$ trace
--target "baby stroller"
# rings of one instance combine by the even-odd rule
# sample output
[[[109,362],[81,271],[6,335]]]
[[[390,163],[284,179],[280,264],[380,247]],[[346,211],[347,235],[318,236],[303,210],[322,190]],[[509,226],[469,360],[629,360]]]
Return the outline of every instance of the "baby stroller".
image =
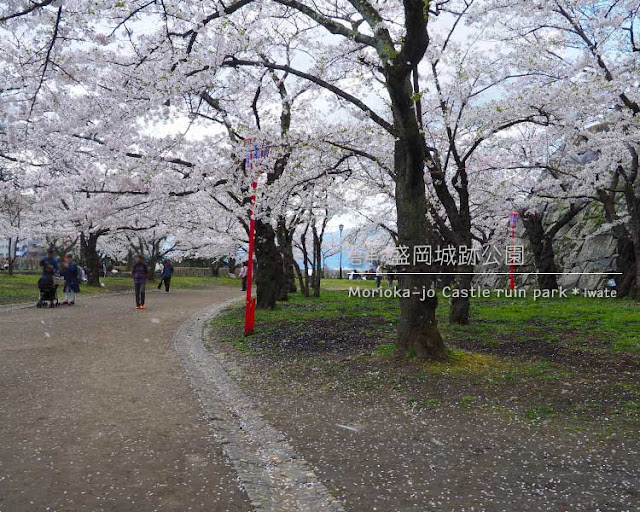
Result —
[[[53,276],[45,275],[40,278],[38,282],[39,294],[39,299],[37,304],[37,308],[41,308],[46,307],[48,302],[49,307],[52,308],[59,306],[57,294],[58,285],[54,283]]]

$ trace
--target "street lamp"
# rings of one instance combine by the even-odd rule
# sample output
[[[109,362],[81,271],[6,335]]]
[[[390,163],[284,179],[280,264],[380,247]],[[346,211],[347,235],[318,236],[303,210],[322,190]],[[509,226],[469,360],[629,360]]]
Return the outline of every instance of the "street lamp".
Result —
[[[339,279],[343,279],[342,270],[342,234],[344,227],[343,223],[339,225],[340,241],[340,247],[339,268]]]

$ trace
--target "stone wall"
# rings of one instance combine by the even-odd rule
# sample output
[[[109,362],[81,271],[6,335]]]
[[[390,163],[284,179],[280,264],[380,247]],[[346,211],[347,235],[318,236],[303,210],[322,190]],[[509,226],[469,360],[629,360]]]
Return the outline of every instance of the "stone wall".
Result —
[[[558,284],[564,288],[599,289],[604,288],[607,281],[612,275],[571,275],[567,273],[615,272],[616,241],[610,229],[601,233],[604,220],[600,204],[592,204],[573,219],[571,223],[560,231],[554,240],[555,260],[559,271],[567,274],[558,276]],[[531,272],[531,274],[516,277],[517,286],[524,287],[537,286],[537,281],[531,248],[520,222],[517,231],[516,245],[524,246],[526,264],[515,268],[515,272]],[[508,284],[508,276],[500,275],[483,275],[476,278],[476,285],[492,288],[506,288]],[[509,268],[505,264],[499,268],[494,266],[490,271],[501,272],[508,272]],[[554,220],[561,215],[562,210],[559,206],[555,213],[550,216]],[[488,271],[486,268],[477,267],[476,272]]]

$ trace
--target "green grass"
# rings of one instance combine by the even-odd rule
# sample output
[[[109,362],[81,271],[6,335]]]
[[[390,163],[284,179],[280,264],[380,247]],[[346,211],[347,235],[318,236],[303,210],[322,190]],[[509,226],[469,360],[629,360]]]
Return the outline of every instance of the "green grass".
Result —
[[[472,323],[467,326],[450,326],[447,321],[449,306],[447,299],[440,298],[437,315],[445,343],[449,343],[449,359],[445,362],[411,362],[401,365],[394,357],[399,305],[397,299],[380,297],[350,297],[346,291],[352,282],[341,288],[340,280],[330,280],[318,299],[292,294],[288,302],[279,303],[274,310],[256,311],[256,336],[243,336],[244,306],[240,305],[229,308],[211,322],[211,328],[217,340],[229,342],[252,357],[262,358],[266,353],[287,364],[285,386],[308,386],[310,378],[319,389],[339,387],[354,392],[394,390],[414,412],[452,406],[473,412],[487,408],[516,415],[541,426],[566,420],[571,427],[579,428],[582,422],[606,423],[610,420],[632,423],[640,419],[640,385],[624,372],[618,374],[612,369],[612,383],[604,384],[601,369],[583,370],[564,363],[562,358],[547,358],[545,349],[536,356],[536,348],[559,344],[574,358],[580,358],[583,351],[595,353],[622,353],[614,359],[624,360],[623,353],[640,353],[640,304],[625,300],[572,297],[564,299],[510,299],[502,298],[472,299]],[[293,336],[300,332],[311,333],[320,320],[339,329],[357,329],[360,334],[381,341],[372,354],[366,352],[346,359],[322,352],[306,355],[294,352],[263,352],[260,348],[261,335],[284,329]],[[486,353],[515,342],[525,342],[532,352],[521,352],[516,345],[510,345],[509,351]],[[442,383],[449,396],[438,396],[436,383]],[[317,336],[317,343],[321,346],[324,338]],[[454,346],[458,341],[464,350]],[[349,324],[349,319],[360,320]]]
[[[508,340],[541,340],[575,346],[591,343],[585,349],[594,351],[597,344],[601,350],[617,352],[640,353],[640,304],[629,300],[588,298],[571,296],[565,299],[539,299],[535,301],[531,298],[509,299],[493,297],[489,299],[472,299],[472,323],[467,326],[450,325],[447,320],[449,306],[446,299],[440,298],[438,310],[439,325],[445,339],[476,339],[485,344],[497,346]],[[394,332],[399,312],[397,299],[379,297],[373,298],[349,297],[347,291],[335,289],[340,285],[347,289],[350,285],[373,286],[373,282],[327,279],[322,282],[326,287],[319,298],[304,298],[298,294],[291,294],[288,302],[278,304],[275,310],[268,311],[258,310],[256,316],[256,326],[285,322],[297,324],[313,319],[323,319],[376,316],[386,320],[383,325],[374,327],[377,332],[386,330]]]
[[[40,274],[17,273],[12,276],[2,273],[0,277],[0,305],[5,305],[21,303],[26,303],[37,300],[37,282]],[[225,277],[183,277],[175,276],[171,282],[172,289],[202,289],[212,286],[228,285],[239,287],[239,280]],[[112,292],[127,291],[133,288],[131,277],[107,277],[100,280],[105,286],[95,287],[81,284],[81,296],[101,294]]]
[[[552,417],[557,413],[554,409],[548,406],[544,405],[537,405],[531,407],[527,409],[524,413],[525,418],[536,421],[543,421]]]
[[[563,299],[540,299],[535,301],[531,298],[521,299],[482,299],[472,300],[472,323],[468,326],[450,326],[443,324],[444,334],[448,336],[468,337],[474,335],[489,340],[498,340],[506,335],[519,339],[526,338],[544,339],[552,342],[573,344],[586,343],[588,339],[596,339],[612,350],[618,352],[640,353],[640,304],[630,300],[585,298],[580,296]],[[440,308],[441,317],[444,321],[443,308]]]
[[[341,280],[336,278],[327,278],[322,280],[322,288],[326,290],[343,290],[347,289],[352,286],[370,287],[373,288],[375,287],[375,280],[352,280],[346,279],[346,273],[344,273],[345,278]],[[384,285],[386,286],[386,281],[384,281]]]

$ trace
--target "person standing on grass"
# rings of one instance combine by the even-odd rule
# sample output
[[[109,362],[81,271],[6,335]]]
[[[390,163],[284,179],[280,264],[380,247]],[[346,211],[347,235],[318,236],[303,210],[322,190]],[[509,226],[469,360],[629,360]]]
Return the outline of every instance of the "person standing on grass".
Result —
[[[383,270],[382,266],[379,262],[378,264],[375,271],[376,288],[380,288],[383,275]]]
[[[132,268],[132,275],[134,284],[136,299],[136,309],[146,309],[145,302],[146,283],[148,278],[148,267],[144,260],[142,255],[138,254],[135,259],[135,262]]]
[[[63,290],[64,292],[64,300],[63,305],[75,305],[76,295],[80,290],[79,285],[79,266],[73,261],[73,257],[70,253],[65,255],[64,269],[61,273],[61,276],[64,277],[65,282]]]
[[[247,284],[248,268],[246,260],[243,264],[239,275],[241,279],[242,285],[242,291],[246,291],[247,289]]]
[[[388,286],[389,288],[393,288],[395,275],[394,276],[393,270],[391,266],[387,266],[386,273],[387,271],[387,278]]]
[[[160,283],[158,285],[158,290],[160,290],[164,281],[165,289],[166,293],[168,293],[170,289],[170,284],[172,276],[174,272],[174,268],[170,260],[166,260],[163,266]]]

